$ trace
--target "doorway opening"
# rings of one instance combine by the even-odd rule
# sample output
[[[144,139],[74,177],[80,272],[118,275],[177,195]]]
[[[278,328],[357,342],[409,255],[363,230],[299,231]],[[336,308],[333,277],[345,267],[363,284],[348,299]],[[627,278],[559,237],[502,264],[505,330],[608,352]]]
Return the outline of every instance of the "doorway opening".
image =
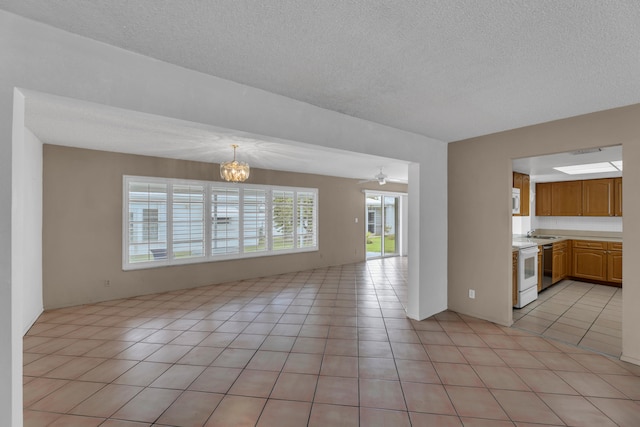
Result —
[[[536,299],[530,304],[513,310],[513,327],[566,343],[619,358],[622,353],[622,244],[623,231],[622,209],[622,145],[583,149],[567,152],[512,160],[513,187],[517,187],[517,174],[523,177],[522,185],[529,197],[521,201],[528,204],[524,212],[514,213],[512,220],[513,245],[529,242],[537,245],[539,249]],[[583,249],[584,242],[590,242],[595,238],[604,248]],[[609,251],[610,244],[615,246],[616,251]],[[607,189],[597,193],[594,189]]]
[[[402,197],[398,194],[391,194],[379,192],[367,191],[366,194],[366,255],[367,259],[389,257],[402,255],[402,238],[401,234],[402,226],[401,213]]]

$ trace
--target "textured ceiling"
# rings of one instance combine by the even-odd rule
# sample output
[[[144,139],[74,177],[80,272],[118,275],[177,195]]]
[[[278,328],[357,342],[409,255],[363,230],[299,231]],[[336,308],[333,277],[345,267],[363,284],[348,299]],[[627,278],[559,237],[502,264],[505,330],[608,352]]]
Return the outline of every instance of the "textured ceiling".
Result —
[[[640,39],[639,35],[640,4],[637,0],[619,1],[585,0],[476,1],[472,0],[338,1],[282,0],[271,2],[240,0],[213,1],[191,0],[0,0],[0,8],[62,29],[178,65],[273,92],[328,109],[446,141],[452,141],[561,118],[640,102]]]

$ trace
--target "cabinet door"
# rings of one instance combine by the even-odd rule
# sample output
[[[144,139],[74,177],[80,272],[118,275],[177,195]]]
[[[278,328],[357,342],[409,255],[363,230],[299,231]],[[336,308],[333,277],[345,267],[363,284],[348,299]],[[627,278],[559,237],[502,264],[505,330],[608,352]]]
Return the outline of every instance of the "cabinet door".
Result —
[[[607,281],[607,259],[606,250],[598,249],[593,249],[573,246],[573,277],[602,281]]]
[[[614,216],[622,216],[622,178],[614,178]]]
[[[622,251],[610,251],[608,255],[607,276],[607,281],[613,283],[622,284]]]
[[[542,246],[538,246],[538,279],[537,288],[539,293],[542,289],[543,269],[543,265],[542,258],[543,250]]]
[[[555,182],[551,183],[551,206],[552,216],[582,216],[582,181],[567,181],[565,182]]]
[[[552,216],[551,203],[551,183],[536,183],[536,216]]]
[[[517,281],[518,277],[517,273],[518,263],[518,252],[516,251],[512,253],[512,305],[515,306],[518,300],[518,292]]]
[[[614,216],[614,178],[607,178],[605,179],[601,179],[587,180],[583,181],[582,212],[584,216]]]
[[[561,242],[553,244],[552,261],[552,284],[557,282],[567,277],[567,242]]]
[[[521,189],[522,187],[522,180],[523,174],[517,172],[513,172],[513,180],[512,187]]]
[[[514,216],[522,216],[523,214],[522,207],[523,209],[523,197],[522,190],[523,174],[517,172],[513,172],[513,178],[512,187],[520,190],[520,206],[519,213],[517,213],[511,214]]]
[[[608,242],[608,253],[607,260],[608,258],[607,273],[607,281],[613,283],[617,284],[622,285],[622,243],[616,242]]]
[[[530,216],[530,179],[529,175],[522,174],[521,200],[521,208],[520,212],[521,216]]]

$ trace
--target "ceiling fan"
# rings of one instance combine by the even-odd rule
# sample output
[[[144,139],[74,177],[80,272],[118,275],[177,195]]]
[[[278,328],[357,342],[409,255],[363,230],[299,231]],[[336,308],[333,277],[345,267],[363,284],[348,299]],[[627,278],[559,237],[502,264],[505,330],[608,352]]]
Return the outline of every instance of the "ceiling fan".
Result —
[[[380,167],[380,172],[373,177],[372,179],[368,179],[359,181],[360,184],[370,182],[378,182],[380,186],[381,185],[385,185],[386,184],[388,180],[388,176],[387,175],[383,173],[383,167]]]

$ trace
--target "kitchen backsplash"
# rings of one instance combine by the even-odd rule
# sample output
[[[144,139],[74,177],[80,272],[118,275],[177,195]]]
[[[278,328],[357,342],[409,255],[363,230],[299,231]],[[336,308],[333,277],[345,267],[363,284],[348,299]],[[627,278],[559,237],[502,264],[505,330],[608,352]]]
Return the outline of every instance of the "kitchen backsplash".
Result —
[[[532,229],[531,222],[532,217],[526,216],[512,216],[512,235],[525,235],[528,231]]]
[[[613,232],[622,232],[622,217],[561,217],[533,216],[530,221],[531,229],[547,229],[570,230],[587,230]],[[514,225],[514,234],[525,234],[528,230],[517,233]]]

